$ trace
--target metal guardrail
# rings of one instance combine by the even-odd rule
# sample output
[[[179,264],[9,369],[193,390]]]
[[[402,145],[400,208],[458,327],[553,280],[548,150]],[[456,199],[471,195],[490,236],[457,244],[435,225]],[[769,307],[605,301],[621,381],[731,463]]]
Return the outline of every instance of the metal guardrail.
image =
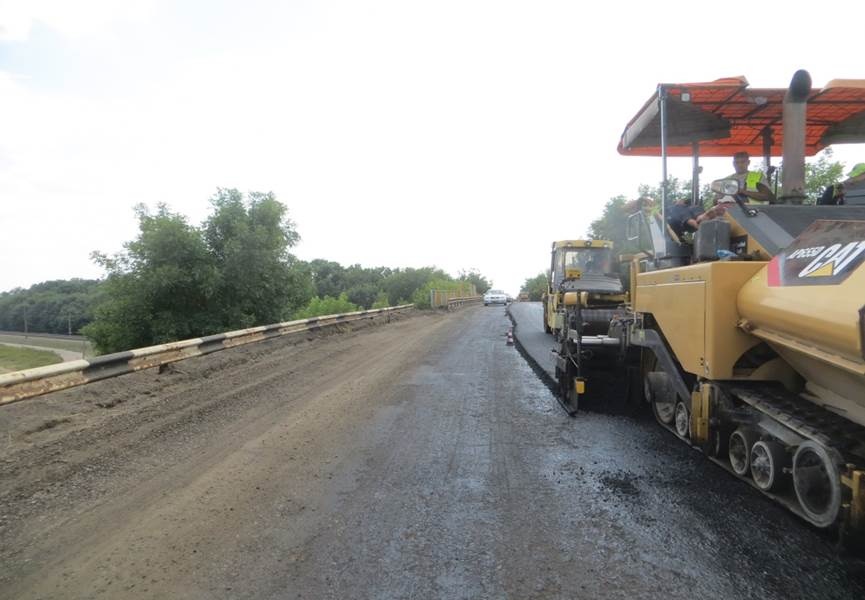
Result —
[[[464,283],[458,289],[436,290],[430,290],[430,307],[435,308],[447,308],[451,300],[456,300],[469,297],[473,297],[477,295],[476,287],[472,284]]]
[[[372,318],[414,308],[413,303],[401,306],[310,318],[256,327],[159,345],[41,367],[0,375],[0,406],[44,394],[182,360],[238,346],[295,333],[315,331],[324,327]]]
[[[469,296],[471,297],[453,298],[448,300],[447,305],[448,310],[459,307],[463,305],[477,302],[481,302],[483,300],[483,296]]]

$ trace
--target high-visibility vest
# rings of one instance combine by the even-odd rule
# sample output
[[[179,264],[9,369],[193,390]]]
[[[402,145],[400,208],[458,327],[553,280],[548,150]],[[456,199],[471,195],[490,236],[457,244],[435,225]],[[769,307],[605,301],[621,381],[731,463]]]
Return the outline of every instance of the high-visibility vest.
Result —
[[[745,183],[745,187],[746,191],[757,191],[757,184],[761,182],[763,176],[762,172],[756,171],[749,171],[746,176]]]
[[[748,171],[745,180],[745,191],[758,191],[757,184],[761,182],[763,177],[762,172],[756,171]],[[746,201],[751,204],[769,204],[769,202],[767,201],[750,198]]]

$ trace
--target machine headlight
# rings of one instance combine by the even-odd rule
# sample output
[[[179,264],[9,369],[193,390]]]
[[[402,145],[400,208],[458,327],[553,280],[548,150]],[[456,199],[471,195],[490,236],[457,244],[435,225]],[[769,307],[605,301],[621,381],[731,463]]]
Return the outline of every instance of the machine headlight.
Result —
[[[712,182],[711,187],[712,191],[724,195],[736,195],[739,191],[739,181],[736,179],[720,179]]]

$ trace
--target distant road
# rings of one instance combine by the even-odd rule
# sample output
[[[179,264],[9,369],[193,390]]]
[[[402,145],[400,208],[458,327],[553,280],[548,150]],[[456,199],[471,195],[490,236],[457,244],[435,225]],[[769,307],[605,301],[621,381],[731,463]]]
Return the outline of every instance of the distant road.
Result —
[[[93,355],[93,350],[91,345],[84,337],[72,338],[69,336],[54,336],[48,337],[44,335],[36,336],[29,334],[25,337],[22,333],[16,333],[12,334],[4,333],[0,333],[0,344],[6,344],[33,347],[37,347],[43,349],[56,350],[66,360],[72,360],[65,357],[74,355],[75,359],[82,358],[82,351],[87,358]]]
[[[80,351],[72,351],[50,347],[15,343],[0,340],[0,345],[12,346],[14,347],[27,348],[35,350],[51,352],[58,355],[65,362],[82,359],[84,354]]]
[[[19,336],[36,337],[65,340],[81,342],[87,339],[83,335],[73,335],[27,332],[26,334],[22,331],[0,331],[0,335]]]

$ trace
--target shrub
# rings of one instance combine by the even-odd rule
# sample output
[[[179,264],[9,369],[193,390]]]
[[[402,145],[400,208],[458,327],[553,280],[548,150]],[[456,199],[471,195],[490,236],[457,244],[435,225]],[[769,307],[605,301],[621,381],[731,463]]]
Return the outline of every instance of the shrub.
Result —
[[[358,311],[359,307],[349,301],[346,293],[343,293],[337,298],[326,296],[322,298],[316,297],[312,298],[306,307],[296,312],[294,316],[295,319],[306,319],[320,316],[324,316]]]

